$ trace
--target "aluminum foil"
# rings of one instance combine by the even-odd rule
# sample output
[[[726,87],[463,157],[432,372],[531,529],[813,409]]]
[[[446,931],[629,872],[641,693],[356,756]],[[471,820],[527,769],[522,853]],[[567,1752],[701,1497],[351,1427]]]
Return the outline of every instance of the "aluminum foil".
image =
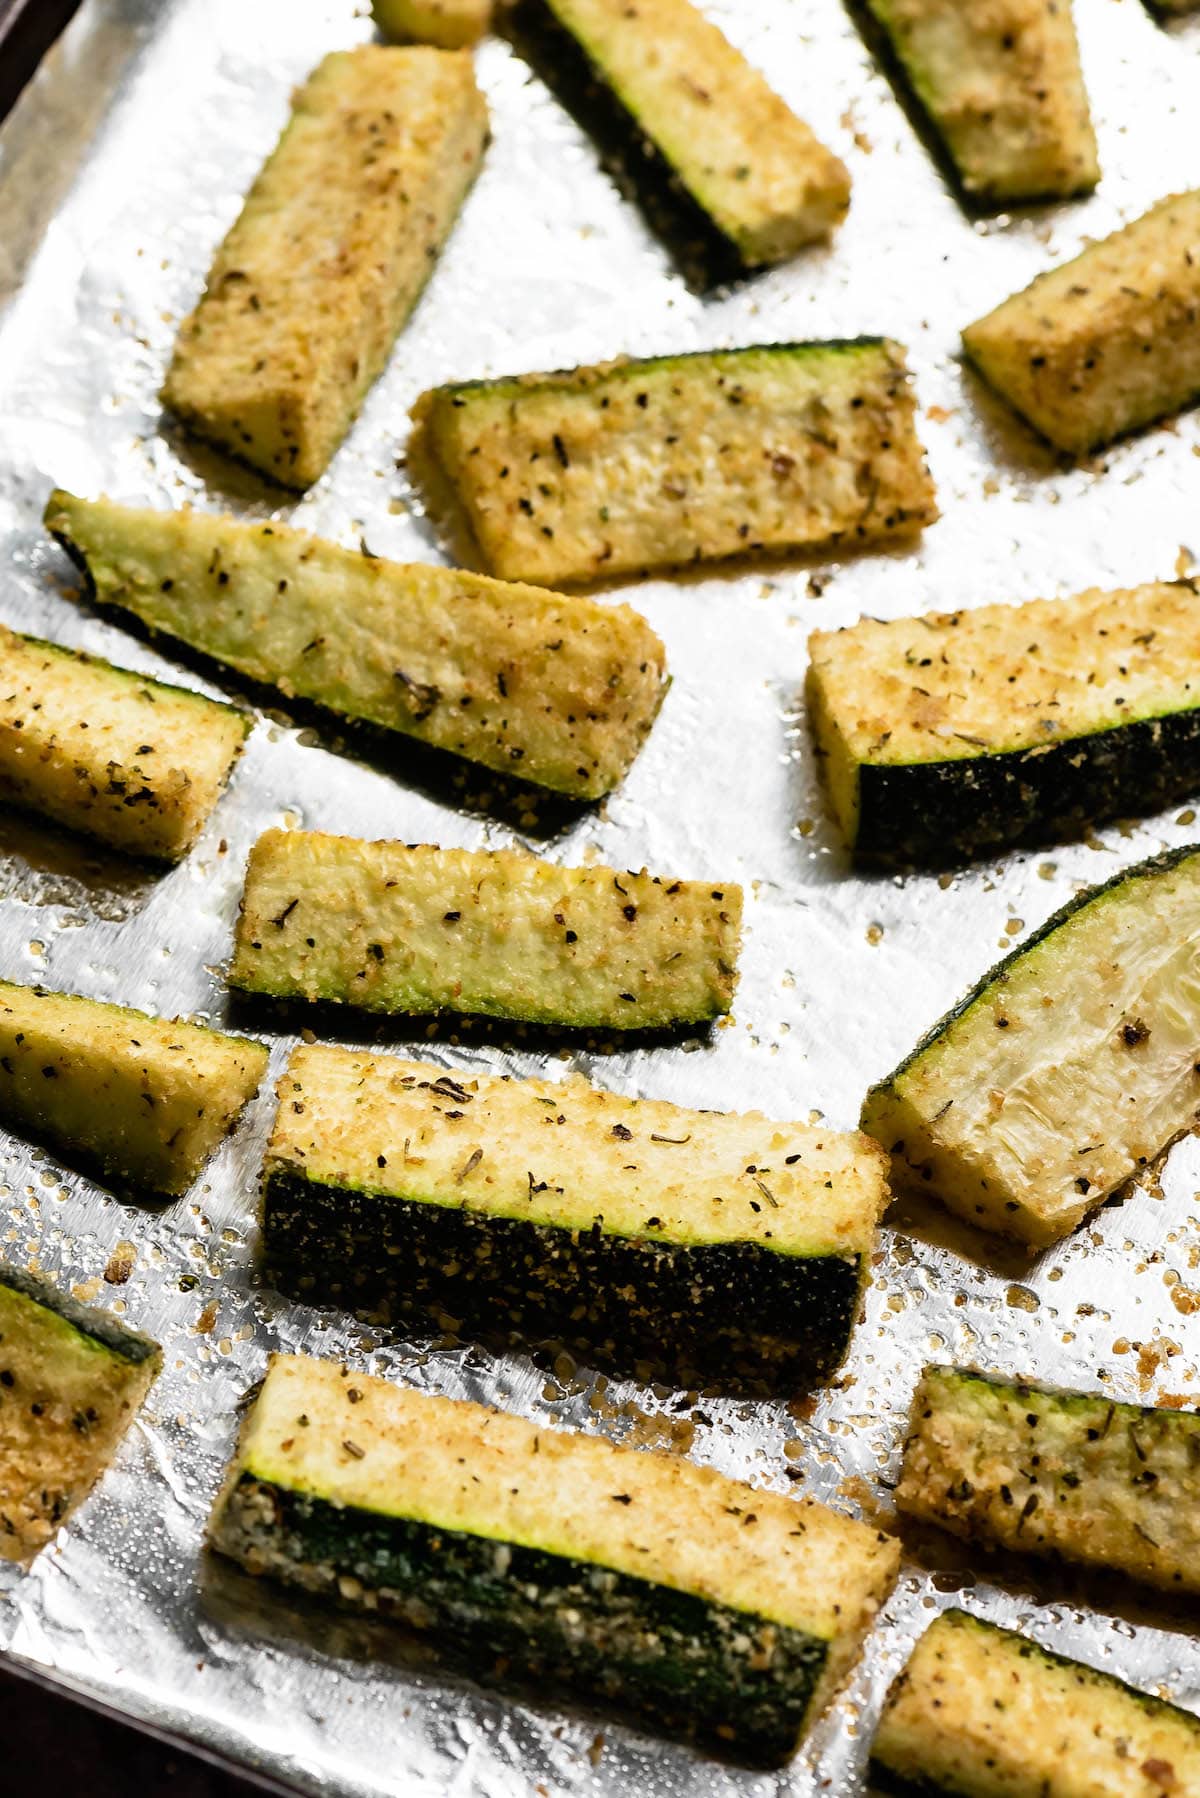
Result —
[[[496,132],[485,170],[417,314],[328,476],[298,504],[190,444],[161,419],[155,397],[179,320],[287,111],[289,88],[325,50],[367,38],[370,23],[350,0],[89,0],[0,136],[0,616],[12,624],[204,687],[208,680],[71,602],[69,570],[38,524],[52,483],[141,503],[196,505],[285,518],[397,559],[434,559],[443,552],[403,469],[408,404],[429,383],[655,351],[885,330],[908,344],[944,517],[911,552],[639,583],[624,591],[666,639],[675,681],[655,731],[622,790],[593,813],[503,805],[485,775],[451,779],[413,754],[382,762],[282,714],[264,715],[199,847],[180,869],[157,876],[11,817],[0,822],[0,973],[165,1012],[265,1029],[276,1075],[294,1039],[235,1009],[221,979],[248,845],[277,822],[470,846],[521,843],[544,854],[745,883],[748,922],[735,1019],[673,1049],[551,1044],[343,1019],[346,1042],[384,1041],[454,1068],[583,1074],[625,1092],[853,1125],[863,1092],[972,979],[1082,885],[1198,832],[1193,808],[944,878],[852,878],[821,800],[799,700],[809,630],[855,620],[1165,577],[1194,567],[1200,419],[1192,415],[1076,468],[1063,469],[959,367],[957,330],[1042,268],[1176,188],[1200,185],[1200,22],[1162,30],[1137,0],[1077,0],[1105,175],[1092,200],[973,224],[958,208],[837,0],[708,0],[708,9],[852,167],[853,211],[834,243],[717,299],[699,299],[597,165],[593,147],[504,43],[488,42],[478,57]],[[275,1346],[336,1355],[401,1381],[685,1453],[763,1485],[805,1489],[870,1518],[882,1517],[917,1370],[932,1356],[1106,1389],[1123,1398],[1200,1400],[1200,1148],[1185,1140],[1161,1176],[1034,1263],[999,1256],[931,1214],[888,1222],[863,1323],[842,1379],[805,1406],[695,1399],[433,1341],[386,1339],[343,1316],[287,1304],[255,1278],[256,1175],[272,1108],[269,1084],[188,1199],[165,1207],[124,1203],[21,1141],[0,1140],[4,1251],[119,1309],[165,1343],[165,1370],[112,1472],[32,1572],[0,1572],[0,1647],[42,1675],[310,1794],[511,1794],[862,1794],[867,1743],[885,1688],[936,1609],[958,1601],[1131,1680],[1200,1707],[1200,1651],[1182,1613],[1162,1617],[1118,1592],[1027,1566],[998,1567],[919,1539],[852,1684],[787,1773],[752,1776],[594,1715],[488,1693],[340,1619],[307,1613],[202,1555],[203,1524],[234,1440],[238,1402]],[[103,1280],[119,1243],[136,1250],[126,1284]]]

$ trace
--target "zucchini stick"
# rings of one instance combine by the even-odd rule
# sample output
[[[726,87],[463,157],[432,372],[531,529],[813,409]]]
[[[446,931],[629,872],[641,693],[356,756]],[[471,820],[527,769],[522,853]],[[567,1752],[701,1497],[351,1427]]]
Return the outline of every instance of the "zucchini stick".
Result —
[[[487,108],[474,80],[469,53],[367,46],[326,56],[295,95],[291,119],[215,258],[202,299],[180,328],[163,392],[164,404],[200,435],[289,488],[304,489],[322,476],[422,291],[480,164],[487,135]]]
[[[652,725],[667,686],[663,644],[640,615],[626,607],[504,583],[442,567],[398,564],[338,546],[277,523],[249,523],[189,510],[162,512],[85,500],[57,490],[46,506],[46,526],[84,570],[96,599],[125,611],[248,677],[337,713],[409,736],[495,770],[580,799],[600,798],[622,780]]]
[[[514,851],[480,852],[358,840],[312,832],[272,830],[260,837],[251,853],[229,977],[231,984],[262,995],[346,1003],[369,1010],[420,1015],[444,1011],[580,1027],[643,1029],[710,1020],[731,1007],[743,896],[736,885],[681,881],[597,866],[565,869]]]

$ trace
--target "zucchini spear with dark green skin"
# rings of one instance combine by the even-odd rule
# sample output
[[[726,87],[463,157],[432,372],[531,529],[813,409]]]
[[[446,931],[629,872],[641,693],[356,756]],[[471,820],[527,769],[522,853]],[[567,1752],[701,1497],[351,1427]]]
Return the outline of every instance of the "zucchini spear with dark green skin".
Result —
[[[850,174],[699,7],[682,0],[521,0],[512,13],[517,36],[555,91],[593,132],[619,181],[630,189],[700,283],[711,284],[793,256],[805,246],[828,237],[846,213],[850,197]]]
[[[106,844],[139,856],[174,861],[189,852],[216,803],[253,723],[248,715],[232,707],[79,652],[0,628],[0,798],[96,837]]]
[[[1157,1159],[1200,1119],[1200,848],[1188,845],[1121,872],[1103,886],[1083,892],[1001,962],[929,1033],[893,1074],[870,1090],[861,1126],[890,1152],[895,1185],[929,1194],[976,1225],[1040,1248],[1068,1234],[1088,1212]]]
[[[165,512],[82,499],[58,489],[45,507],[45,525],[86,573],[98,602],[120,608],[254,681],[538,785],[581,799],[600,798],[622,780],[654,722],[667,685],[664,646],[642,617],[627,607],[502,582],[438,566],[399,564],[325,541],[278,523],[249,523],[189,509]]]
[[[114,1177],[166,1195],[185,1192],[256,1090],[266,1070],[268,1052],[261,1044],[188,1023],[166,1021],[116,1004],[0,981],[0,1123],[37,1135]]]
[[[1200,1592],[1200,1415],[1194,1412],[1117,1403],[1107,1396],[1002,1379],[951,1367],[928,1367],[915,1396],[896,1501],[901,1510],[980,1544],[1116,1570],[1139,1582],[1172,1590]]]
[[[1193,584],[1157,582],[1121,592],[1088,591],[1070,597],[885,621],[870,619],[809,638],[808,711],[832,804],[848,844],[860,861],[941,865],[1014,843],[1049,840],[1111,817],[1150,812],[1200,789],[1200,607]]]
[[[465,1651],[482,1671],[503,1667],[635,1710],[653,1725],[714,1741],[743,1759],[784,1761],[841,1686],[897,1574],[900,1550],[893,1539],[812,1501],[746,1485],[676,1456],[643,1452],[462,1402],[396,1387],[332,1361],[276,1355],[252,1409],[209,1528],[211,1545],[251,1571],[425,1631]]]
[[[10,1265],[0,1263],[0,1557],[26,1562],[47,1544],[100,1478],[162,1365],[159,1344],[133,1330],[109,1312],[75,1301],[45,1280]]]
[[[1026,1637],[957,1610],[949,1610],[926,1631],[890,1694],[872,1746],[871,1777],[880,1790],[900,1798],[1178,1798],[1200,1791],[1200,1717],[1089,1667],[1050,1652]]]
[[[849,1345],[887,1192],[884,1154],[867,1138],[747,1115],[698,1111],[598,1090],[578,1078],[555,1083],[454,1073],[420,1062],[312,1045],[295,1050],[279,1086],[279,1108],[266,1156],[262,1220],[263,1251],[269,1278],[306,1299],[395,1312],[424,1322],[453,1315],[468,1334],[559,1341],[593,1362],[630,1371],[639,1363],[664,1368],[679,1381],[792,1391],[833,1374]]]
[[[982,207],[1068,197],[1094,189],[1100,172],[1070,0],[864,0],[945,150],[967,199]]]
[[[426,392],[416,404],[419,456],[450,484],[489,571],[506,579],[578,583],[758,552],[776,555],[807,549],[844,550],[913,534],[937,517],[934,492],[914,426],[914,399],[901,346],[877,337],[837,342],[783,344],[621,361],[564,372],[452,384]]]
[[[448,1012],[576,1027],[647,1029],[708,1021],[730,1009],[740,937],[742,894],[737,885],[677,880],[597,866],[566,868],[513,851],[467,851],[341,837],[315,832],[272,830],[264,833],[251,851],[229,978],[232,985],[266,996],[343,1003],[374,1011],[414,1015]]]
[[[1068,453],[1080,455],[1194,403],[1200,395],[1200,257],[1195,253],[1200,230],[1199,190],[1167,197],[1128,225],[1044,274],[963,331],[965,354],[989,383],[1050,443]]]

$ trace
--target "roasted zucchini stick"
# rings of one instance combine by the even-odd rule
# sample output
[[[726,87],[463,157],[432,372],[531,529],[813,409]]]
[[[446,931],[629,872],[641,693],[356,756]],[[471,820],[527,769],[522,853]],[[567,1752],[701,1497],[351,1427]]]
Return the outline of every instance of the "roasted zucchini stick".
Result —
[[[30,1132],[102,1169],[108,1175],[166,1195],[185,1192],[260,1084],[269,1055],[263,1045],[190,1024],[165,1021],[125,1007],[43,989],[0,981],[0,1123]]]
[[[1095,188],[1100,171],[1070,0],[865,0],[946,152],[967,198],[983,206],[1070,197]]]
[[[896,1501],[900,1509],[977,1543],[1116,1570],[1136,1581],[1169,1589],[1200,1592],[1200,1413],[1116,1403],[1108,1397],[992,1378],[965,1369],[928,1367],[915,1396]]]
[[[104,660],[14,633],[0,624],[0,799],[39,813],[135,855],[172,861],[182,858],[194,844],[221,793],[253,722],[245,713],[197,694],[118,667]]]
[[[325,57],[296,95],[290,121],[217,254],[201,302],[181,326],[163,392],[164,403],[199,434],[288,487],[303,489],[321,477],[422,291],[480,163],[487,134],[486,108],[467,53],[365,46]]]
[[[576,583],[748,553],[854,547],[918,530],[936,516],[932,486],[914,428],[914,403],[901,349],[885,340],[863,339],[691,354],[435,388],[415,408],[421,449],[450,482],[490,572],[511,579]]]
[[[513,851],[478,852],[370,841],[299,831],[271,830],[261,836],[251,852],[229,979],[231,984],[260,994],[346,1003],[371,1010],[418,1015],[446,1011],[570,1026],[641,1029],[709,1020],[730,1009],[740,937],[742,890],[735,885],[673,880],[598,866],[566,869]]]
[[[1199,191],[1166,198],[1138,219],[1070,261],[1040,275],[1030,286],[963,331],[964,351],[986,380],[1055,447],[1070,453],[1084,453],[1191,404],[1200,394],[1200,258],[1194,250],[1200,233]]]
[[[584,800],[600,797],[622,780],[654,721],[666,687],[664,646],[641,616],[626,607],[501,582],[441,567],[397,564],[323,541],[278,523],[248,523],[188,509],[167,513],[79,499],[57,490],[46,507],[45,524],[86,573],[97,600],[117,606],[250,678],[335,712],[398,732],[505,773]]]
[[[457,49],[473,44],[486,33],[490,26],[493,8],[492,0],[372,0],[372,13],[376,23],[385,35],[398,40],[423,42],[446,49]]]
[[[643,1362],[697,1383],[795,1388],[832,1374],[847,1349],[887,1193],[882,1152],[864,1137],[618,1096],[574,1078],[556,1083],[450,1073],[424,1063],[316,1046],[296,1049],[279,1087],[279,1109],[267,1154],[263,1194],[263,1253],[273,1281],[308,1298],[361,1308],[383,1305],[406,1317],[459,1319],[469,1334],[560,1341],[591,1359],[626,1371]]]
[[[1200,849],[1190,846],[1149,860],[1078,896],[997,966],[924,1038],[906,1061],[866,1097],[862,1127],[890,1152],[895,1184],[928,1192],[975,1224],[1039,1247],[1058,1239],[1195,1125],[1200,1103],[1200,990],[1195,969],[1196,939],[1200,926]]]
[[[132,1330],[108,1311],[77,1302],[41,1278],[0,1262],[0,1557],[27,1562],[43,1548],[100,1479],[162,1365],[159,1344]]]
[[[847,842],[862,861],[933,863],[962,859],[1003,845],[1049,839],[1112,816],[1151,812],[1200,788],[1200,603],[1192,584],[1178,581],[1113,592],[1093,590],[1067,598],[859,624],[810,637],[809,714],[834,809]]]
[[[562,0],[520,0],[515,12],[517,27],[558,92],[595,129],[609,160],[642,198],[654,223],[665,213],[670,236],[695,251],[716,277],[787,260],[807,245],[827,237],[844,217],[850,200],[850,177],[844,165],[793,112],[768,83],[691,0]]]
[[[275,1356],[252,1410],[210,1526],[211,1544],[249,1569],[432,1632],[489,1671],[501,1664],[634,1708],[655,1724],[713,1739],[747,1758],[782,1761],[841,1685],[897,1573],[895,1540],[820,1505],[742,1484],[678,1457],[617,1447],[599,1438],[549,1429],[484,1407],[395,1387],[330,1361]]]
[[[891,1692],[873,1744],[871,1774],[881,1791],[913,1798],[1154,1798],[1176,1798],[1200,1790],[1200,1718],[1127,1685],[1112,1676],[1054,1654],[1021,1635],[952,1609],[929,1627]]]

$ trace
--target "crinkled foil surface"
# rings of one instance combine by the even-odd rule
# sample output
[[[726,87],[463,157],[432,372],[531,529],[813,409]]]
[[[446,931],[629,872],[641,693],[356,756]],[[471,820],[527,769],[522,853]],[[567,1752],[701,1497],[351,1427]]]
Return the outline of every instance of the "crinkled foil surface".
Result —
[[[0,616],[10,623],[196,685],[206,678],[71,603],[69,570],[38,524],[50,484],[164,506],[186,502],[287,519],[402,560],[442,554],[403,468],[408,406],[418,390],[447,378],[563,366],[618,354],[885,331],[908,343],[944,517],[911,552],[634,585],[625,592],[665,638],[675,679],[662,716],[627,782],[599,811],[566,815],[503,800],[485,775],[452,776],[401,750],[386,763],[278,714],[264,715],[198,849],[181,868],[158,877],[8,817],[0,825],[0,973],[168,1013],[241,1023],[222,982],[245,856],[258,832],[279,822],[467,846],[519,843],[548,856],[744,882],[749,916],[735,1020],[707,1040],[654,1049],[388,1027],[385,1040],[454,1068],[583,1074],[625,1092],[853,1125],[864,1090],[979,973],[1082,885],[1198,832],[1192,808],[948,877],[851,878],[823,807],[799,702],[808,631],[854,620],[1170,577],[1200,556],[1200,418],[1193,415],[1072,470],[1059,467],[955,361],[958,329],[1045,266],[1200,176],[1200,23],[1162,30],[1137,0],[1076,0],[1106,175],[1090,201],[972,224],[949,194],[838,0],[709,0],[709,10],[852,167],[854,207],[835,243],[717,299],[698,299],[597,165],[591,145],[505,44],[489,41],[478,58],[496,132],[483,176],[411,325],[328,476],[296,505],[166,430],[155,398],[178,321],[286,114],[290,87],[324,51],[366,39],[371,25],[349,0],[89,0],[0,136]],[[938,1607],[958,1601],[1193,1707],[1200,1705],[1200,1652],[1185,1616],[1133,1609],[1127,1596],[1031,1567],[994,1567],[919,1539],[851,1686],[786,1774],[748,1775],[591,1714],[507,1699],[227,1573],[202,1554],[202,1528],[235,1436],[238,1402],[275,1346],[335,1355],[405,1382],[691,1455],[757,1483],[806,1487],[844,1509],[885,1517],[907,1403],[921,1363],[936,1356],[1108,1390],[1125,1399],[1200,1398],[1200,1149],[1185,1140],[1157,1180],[1033,1263],[1001,1258],[932,1216],[890,1219],[845,1377],[808,1406],[706,1400],[434,1341],[390,1339],[342,1316],[287,1304],[255,1279],[256,1178],[273,1102],[268,1085],[190,1196],[168,1207],[124,1202],[15,1139],[0,1141],[2,1251],[118,1308],[165,1343],[166,1370],[104,1485],[30,1573],[0,1573],[0,1647],[85,1694],[311,1794],[642,1794],[862,1794],[866,1748],[885,1687]],[[127,1284],[102,1281],[119,1242],[137,1248]],[[376,1025],[345,1015],[345,1041],[378,1041]],[[292,1041],[267,1026],[277,1076]]]

